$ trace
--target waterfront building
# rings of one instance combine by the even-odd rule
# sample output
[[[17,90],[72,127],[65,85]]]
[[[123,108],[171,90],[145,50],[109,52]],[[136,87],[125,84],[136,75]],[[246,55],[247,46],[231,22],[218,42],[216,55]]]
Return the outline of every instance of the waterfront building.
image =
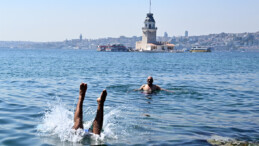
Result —
[[[112,45],[102,45],[98,46],[97,51],[106,52],[127,52],[130,50],[122,44],[114,44]]]

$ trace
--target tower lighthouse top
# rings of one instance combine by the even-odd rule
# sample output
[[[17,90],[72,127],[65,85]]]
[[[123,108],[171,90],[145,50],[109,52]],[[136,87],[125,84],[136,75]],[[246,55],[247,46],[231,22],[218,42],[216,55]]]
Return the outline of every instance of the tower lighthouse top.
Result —
[[[145,22],[155,22],[155,20],[152,13],[148,13],[146,17]]]
[[[150,1],[149,14],[148,12],[145,20],[145,23],[150,22],[148,23],[152,22],[150,23],[155,23],[155,20],[153,16],[153,13],[151,13],[151,0]]]
[[[150,1],[149,13],[151,13],[151,0]]]
[[[145,29],[156,29],[154,30],[158,29],[155,27],[155,20],[153,16],[153,13],[151,13],[151,0],[148,1],[150,1],[149,14],[148,12],[144,22],[145,24],[144,30]]]

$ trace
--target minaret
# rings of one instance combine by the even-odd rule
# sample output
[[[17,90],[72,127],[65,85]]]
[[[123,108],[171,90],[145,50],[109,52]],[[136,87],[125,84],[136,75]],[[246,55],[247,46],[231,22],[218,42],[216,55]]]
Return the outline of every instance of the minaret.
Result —
[[[155,21],[153,17],[153,14],[151,12],[151,0],[150,1],[150,6],[149,13],[148,13],[144,22],[144,26],[145,25],[142,29],[143,33],[142,40],[142,45],[150,43],[154,43],[155,45],[156,41],[156,35],[157,27],[155,25]]]

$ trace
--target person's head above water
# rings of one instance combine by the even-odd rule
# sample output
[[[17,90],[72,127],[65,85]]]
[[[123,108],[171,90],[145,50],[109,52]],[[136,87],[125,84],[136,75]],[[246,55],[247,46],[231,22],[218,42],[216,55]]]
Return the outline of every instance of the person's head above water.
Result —
[[[147,79],[147,83],[148,85],[152,85],[153,83],[153,79],[150,75]]]

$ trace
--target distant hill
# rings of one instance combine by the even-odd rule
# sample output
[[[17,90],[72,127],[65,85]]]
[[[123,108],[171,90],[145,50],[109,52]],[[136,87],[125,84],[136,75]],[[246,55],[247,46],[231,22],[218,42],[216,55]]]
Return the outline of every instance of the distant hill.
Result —
[[[175,36],[171,37],[166,36],[164,37],[157,37],[157,41],[166,41],[175,44],[175,49],[189,49],[194,46],[205,46],[214,48],[214,50],[219,51],[259,51],[259,31],[254,33],[225,33],[213,34],[197,36],[192,36],[186,37],[182,36],[176,37]],[[67,40],[60,42],[41,42],[19,41],[0,41],[0,48],[35,48],[35,49],[39,48],[67,49],[96,49],[98,45],[117,44],[124,44],[125,46],[135,48],[135,43],[143,38],[135,36],[131,37],[120,36],[119,38],[114,38],[108,37],[110,38],[90,39],[77,39]]]

